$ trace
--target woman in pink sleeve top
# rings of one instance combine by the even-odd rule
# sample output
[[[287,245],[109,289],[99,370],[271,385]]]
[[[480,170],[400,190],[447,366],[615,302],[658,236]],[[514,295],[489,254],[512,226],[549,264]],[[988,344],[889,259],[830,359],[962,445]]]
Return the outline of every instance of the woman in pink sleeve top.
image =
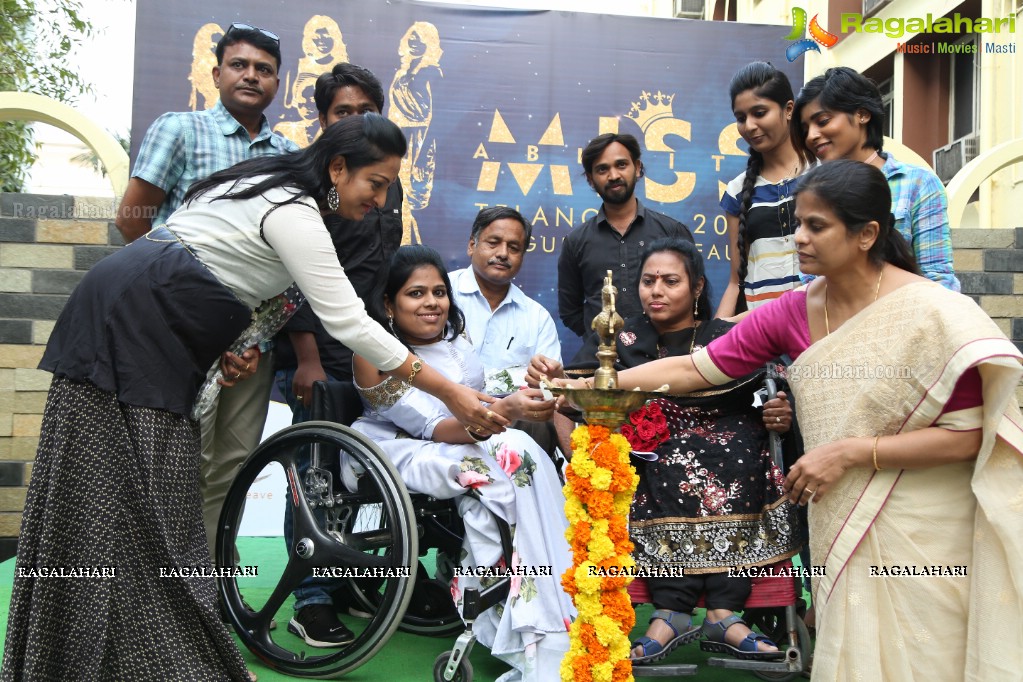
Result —
[[[814,679],[1002,680],[1018,676],[1023,647],[1023,518],[1018,509],[1019,490],[1023,490],[1023,424],[1015,394],[1021,374],[1020,352],[972,300],[921,277],[907,242],[895,229],[890,215],[891,193],[883,172],[869,164],[837,159],[809,171],[796,194],[796,244],[802,272],[817,276],[814,281],[754,310],[731,331],[694,355],[654,361],[619,373],[620,388],[654,389],[666,383],[674,394],[725,383],[784,353],[796,358],[788,375],[806,449],[783,483],[792,501],[809,505],[811,557],[824,569],[812,582],[817,621]]]

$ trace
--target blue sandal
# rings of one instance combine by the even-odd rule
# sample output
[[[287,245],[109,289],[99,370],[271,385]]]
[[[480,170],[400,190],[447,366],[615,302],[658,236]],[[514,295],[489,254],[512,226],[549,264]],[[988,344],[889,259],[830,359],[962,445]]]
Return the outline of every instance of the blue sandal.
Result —
[[[772,660],[784,657],[784,651],[758,651],[758,643],[762,642],[771,646],[778,646],[766,636],[752,631],[740,642],[738,648],[725,641],[725,633],[730,626],[740,623],[747,626],[745,620],[734,614],[715,623],[705,619],[701,629],[706,638],[701,644],[701,650],[718,653],[724,653],[742,660]]]
[[[679,646],[696,640],[700,636],[701,628],[693,625],[691,614],[676,612],[664,609],[654,610],[649,622],[653,622],[656,619],[663,620],[673,632],[673,638],[663,645],[656,640],[644,635],[633,642],[633,647],[640,646],[643,652],[642,656],[631,658],[632,663],[640,665],[655,662],[662,659]]]

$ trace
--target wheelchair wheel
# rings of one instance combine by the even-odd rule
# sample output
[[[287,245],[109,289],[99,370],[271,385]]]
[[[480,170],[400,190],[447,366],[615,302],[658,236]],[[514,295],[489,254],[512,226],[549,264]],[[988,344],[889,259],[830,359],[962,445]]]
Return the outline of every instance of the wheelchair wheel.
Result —
[[[266,440],[246,460],[229,492],[218,525],[216,566],[243,566],[260,562],[235,558],[246,498],[253,483],[277,467],[282,467],[290,489],[285,504],[292,506],[293,547],[279,546],[287,562],[268,598],[256,598],[243,577],[219,578],[217,587],[227,615],[241,641],[271,669],[295,677],[336,678],[364,664],[384,646],[399,624],[411,598],[418,553],[418,538],[410,498],[396,470],[370,439],[348,428],[327,422],[308,422],[284,429]],[[303,639],[288,632],[286,626],[270,631],[270,623],[275,614],[284,625],[292,615],[291,594],[318,567],[328,567],[337,574],[374,573],[373,581],[381,598],[368,620],[351,620],[346,623],[356,634],[355,641],[336,649],[310,648]],[[299,470],[315,447],[323,462],[346,454],[348,463],[360,473],[357,492],[344,491],[336,480],[312,490]],[[250,592],[250,598],[243,600],[243,590]]]
[[[755,627],[778,645],[783,651],[788,645],[788,636],[784,608],[764,608],[760,609],[749,609],[743,615],[750,627]],[[813,648],[813,644],[800,612],[796,620],[796,634],[804,668],[808,666]],[[802,672],[783,672],[779,673],[764,671],[754,671],[755,675],[760,679],[778,682],[797,679],[802,676]]]
[[[446,637],[462,632],[465,626],[452,601],[450,591],[451,570],[461,549],[464,532],[462,521],[452,500],[439,500],[423,494],[411,494],[411,499],[417,523],[423,560],[420,562],[409,606],[399,626],[400,631],[423,636]],[[382,597],[377,586],[372,581],[352,579],[347,586],[357,609],[371,614],[381,602]],[[428,564],[435,566],[432,571],[427,569]]]
[[[471,664],[467,657],[460,661],[450,682],[472,682],[473,678],[473,669]],[[444,672],[450,657],[450,652],[444,652],[438,656],[435,660],[433,671],[433,676],[434,682],[447,682],[444,676]]]
[[[462,632],[466,627],[452,604],[449,585],[438,579],[415,580],[409,605],[398,627],[401,631],[423,636],[438,637],[448,637]],[[365,580],[351,579],[349,589],[355,603],[355,608],[364,613],[371,613],[377,609],[384,598],[378,587],[370,581]]]
[[[466,627],[453,604],[449,585],[442,581],[434,579],[426,582],[418,582],[414,590],[410,606],[399,626],[403,632],[432,637],[449,637],[464,631]]]

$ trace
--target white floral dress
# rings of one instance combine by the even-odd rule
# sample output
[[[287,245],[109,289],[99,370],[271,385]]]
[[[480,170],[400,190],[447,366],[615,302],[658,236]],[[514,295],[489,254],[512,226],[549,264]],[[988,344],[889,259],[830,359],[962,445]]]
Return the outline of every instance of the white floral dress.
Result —
[[[515,668],[499,681],[524,680],[557,681],[560,661],[568,647],[567,627],[576,614],[570,598],[559,585],[562,573],[572,565],[565,533],[564,497],[554,465],[541,448],[526,434],[512,428],[481,443],[451,445],[430,440],[437,423],[452,415],[441,401],[397,379],[389,378],[371,388],[359,387],[366,412],[353,427],[373,439],[393,462],[409,490],[444,499],[455,498],[466,529],[460,566],[472,571],[504,565],[496,516],[509,523],[512,531],[512,566],[516,568],[507,602],[483,613],[472,626],[480,642]],[[453,381],[479,389],[483,387],[483,367],[468,341],[461,337],[414,348],[423,361]],[[462,574],[455,577],[450,587],[457,606],[462,609],[462,590],[491,582],[491,578]],[[476,488],[482,501],[465,496],[466,488]]]

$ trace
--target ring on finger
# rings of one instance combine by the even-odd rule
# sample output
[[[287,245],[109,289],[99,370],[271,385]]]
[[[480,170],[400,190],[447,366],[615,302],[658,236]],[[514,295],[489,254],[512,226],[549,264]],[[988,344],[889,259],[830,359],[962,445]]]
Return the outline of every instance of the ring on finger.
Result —
[[[775,423],[781,423],[781,418],[778,416],[776,416],[775,419]]]
[[[808,493],[812,496],[815,494],[816,490],[814,489],[804,488],[803,493]]]
[[[491,420],[493,418],[494,414],[491,410],[487,410],[485,417],[487,420]]]

